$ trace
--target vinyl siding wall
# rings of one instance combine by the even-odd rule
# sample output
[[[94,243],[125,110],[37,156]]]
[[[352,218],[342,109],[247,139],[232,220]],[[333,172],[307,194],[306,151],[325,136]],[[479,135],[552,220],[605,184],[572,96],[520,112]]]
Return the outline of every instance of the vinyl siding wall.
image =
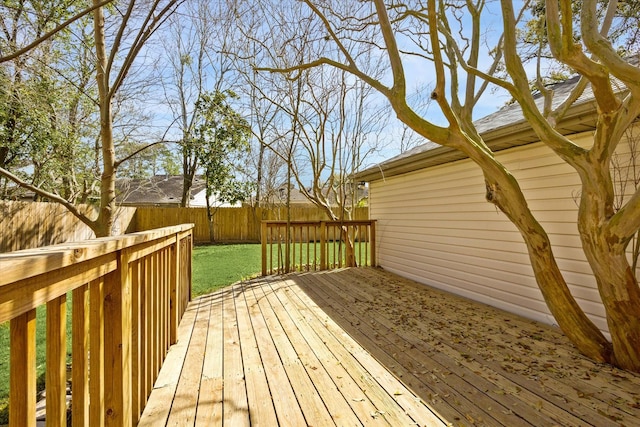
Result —
[[[377,221],[378,261],[383,268],[417,281],[550,324],[554,323],[536,283],[523,239],[508,219],[491,204],[485,201],[485,185],[480,169],[469,159],[370,182],[370,216]],[[575,198],[581,188],[576,173],[543,145],[537,143],[500,152],[496,155],[519,181],[532,210],[549,234],[558,263],[578,303],[602,331],[607,333],[607,327],[595,282],[580,247],[576,223],[577,206]],[[576,135],[574,139],[580,146],[589,144],[592,133]]]

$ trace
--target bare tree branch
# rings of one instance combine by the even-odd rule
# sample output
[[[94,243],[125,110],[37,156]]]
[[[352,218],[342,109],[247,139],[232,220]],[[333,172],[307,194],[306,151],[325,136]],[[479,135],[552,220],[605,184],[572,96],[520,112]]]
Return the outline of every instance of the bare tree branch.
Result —
[[[81,221],[88,226],[93,229],[95,222],[88,217],[77,208],[77,206],[58,195],[54,193],[46,191],[21,179],[4,168],[0,167],[0,175],[4,176],[12,181],[21,187],[32,191],[40,196],[62,205]]]
[[[46,40],[52,37],[79,19],[94,11],[95,9],[100,8],[114,1],[115,0],[104,0],[101,2],[96,3],[59,25],[57,27],[38,38],[28,45],[8,55],[0,57],[0,64],[14,59],[28,52],[39,45]]]

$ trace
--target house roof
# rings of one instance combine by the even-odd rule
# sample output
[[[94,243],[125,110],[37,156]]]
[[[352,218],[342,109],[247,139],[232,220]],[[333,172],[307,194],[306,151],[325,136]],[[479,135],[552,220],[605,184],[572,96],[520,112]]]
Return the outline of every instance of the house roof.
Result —
[[[534,131],[526,120],[518,103],[512,103],[489,115],[475,121],[474,124],[487,145],[494,151],[520,146],[539,141]],[[371,181],[382,178],[406,173],[466,158],[465,154],[455,149],[442,146],[431,141],[423,144],[385,161],[356,173],[355,178],[361,181]],[[581,96],[572,106],[567,113],[557,125],[555,130],[564,135],[568,135],[596,129],[597,113],[592,87],[588,85]],[[554,92],[552,108],[558,107],[567,97],[579,81],[579,76],[575,76],[565,81],[549,86]],[[542,110],[544,101],[544,97],[539,93],[534,96],[537,107]],[[618,80],[613,80],[614,87],[619,91],[625,90],[625,86]],[[635,56],[630,62],[637,66],[639,57]]]
[[[176,205],[180,204],[182,198],[183,184],[183,175],[172,176],[162,175],[157,175],[150,178],[140,179],[134,179],[124,178],[116,180],[117,203],[127,205]],[[204,180],[201,177],[195,176],[191,190],[192,196],[205,188]]]

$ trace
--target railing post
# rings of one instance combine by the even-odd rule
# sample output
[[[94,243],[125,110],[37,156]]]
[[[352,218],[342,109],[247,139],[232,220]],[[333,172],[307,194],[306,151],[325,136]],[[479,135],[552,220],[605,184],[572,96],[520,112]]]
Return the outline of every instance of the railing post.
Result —
[[[36,427],[36,351],[36,340],[35,336],[36,326],[36,311],[34,309],[10,320],[10,334],[11,338],[10,351],[10,390],[9,425],[13,427]]]
[[[131,324],[131,276],[129,266],[129,256],[127,250],[122,250],[118,259],[118,269],[105,277],[105,303],[104,310],[105,324],[109,326],[104,329],[105,343],[105,426],[132,426],[132,404],[131,347],[132,343]]]
[[[326,222],[321,220],[320,225],[320,270],[327,270],[327,247]]]
[[[261,246],[262,268],[262,276],[267,276],[267,224],[264,220],[261,223]]]

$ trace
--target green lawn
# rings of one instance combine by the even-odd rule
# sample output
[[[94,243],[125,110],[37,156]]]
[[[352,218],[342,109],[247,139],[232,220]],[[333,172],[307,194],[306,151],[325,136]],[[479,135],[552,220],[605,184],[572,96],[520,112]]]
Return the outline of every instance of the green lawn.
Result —
[[[258,275],[261,270],[261,250],[259,244],[240,244],[238,245],[221,245],[195,246],[193,256],[193,278],[192,291],[194,297],[214,291],[235,282]],[[8,423],[8,419],[9,365],[9,323],[0,324],[0,425]],[[40,307],[37,311],[37,368],[39,383],[42,387],[44,383],[45,354],[46,312],[45,307]],[[70,330],[70,319],[71,307],[69,294],[67,311],[68,315],[68,331]],[[68,332],[67,337],[69,349],[71,337]]]
[[[193,256],[193,269],[192,290],[193,296],[206,294],[238,281],[257,276],[261,271],[261,244],[235,244],[233,245],[221,245],[195,246]]]

